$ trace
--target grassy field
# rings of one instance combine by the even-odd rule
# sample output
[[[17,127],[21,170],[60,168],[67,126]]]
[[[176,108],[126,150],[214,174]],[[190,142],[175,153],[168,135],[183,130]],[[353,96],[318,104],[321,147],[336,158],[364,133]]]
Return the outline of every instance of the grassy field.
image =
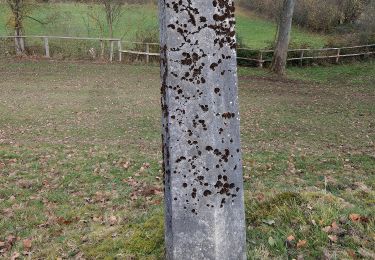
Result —
[[[163,208],[160,137],[159,68],[154,66],[105,65],[84,63],[68,63],[0,60],[0,201],[0,258],[18,254],[38,259],[66,259],[78,257],[89,259],[163,259]],[[373,61],[350,65],[291,69],[287,79],[277,79],[264,70],[240,68],[240,82],[241,124],[245,185],[248,255],[250,259],[292,259],[302,256],[306,259],[345,259],[354,258],[373,259],[375,243],[374,205],[375,201],[375,86],[374,82],[375,68]]]
[[[37,7],[33,12],[33,16],[44,21],[49,21],[48,25],[43,25],[27,18],[25,25],[26,34],[31,35],[83,36],[98,37],[100,34],[92,20],[88,19],[87,13],[88,9],[86,5],[82,4],[54,4],[48,5],[44,4]],[[124,7],[124,12],[119,22],[115,27],[115,37],[122,37],[126,40],[140,40],[140,36],[151,38],[150,40],[154,42],[158,40],[158,29],[157,6],[150,4],[148,5],[128,5]],[[237,22],[238,34],[244,44],[252,48],[262,48],[269,47],[274,40],[276,27],[275,23],[260,18],[249,12],[239,9],[237,13]],[[295,28],[292,34],[292,44],[295,46],[302,46],[321,47],[326,43],[327,37],[320,35],[311,33]],[[9,34],[9,29],[5,26],[9,18],[9,11],[5,4],[0,4],[0,35],[5,35]],[[105,14],[102,12],[103,18]]]

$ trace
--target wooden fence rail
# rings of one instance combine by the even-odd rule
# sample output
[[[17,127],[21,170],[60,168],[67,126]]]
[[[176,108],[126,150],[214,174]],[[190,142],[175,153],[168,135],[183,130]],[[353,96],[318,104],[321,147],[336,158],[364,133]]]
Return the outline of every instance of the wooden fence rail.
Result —
[[[50,58],[50,52],[49,39],[83,40],[99,41],[103,52],[104,48],[104,42],[109,42],[110,47],[109,50],[109,58],[112,63],[114,59],[115,50],[114,49],[115,43],[117,43],[118,59],[121,62],[123,58],[123,54],[127,54],[141,56],[145,56],[146,63],[150,63],[150,56],[160,56],[159,52],[150,52],[150,46],[159,46],[159,43],[149,43],[126,41],[116,38],[99,38],[79,37],[57,36],[0,36],[0,39],[13,38],[38,38],[42,39],[44,43],[45,57]],[[339,62],[340,58],[361,56],[370,57],[370,55],[375,54],[375,44],[371,44],[369,45],[364,45],[335,48],[327,48],[307,49],[309,48],[292,49],[288,50],[288,61],[298,61],[301,66],[304,60],[324,59],[333,59],[337,63]],[[272,61],[272,57],[274,50],[260,50],[240,47],[237,48],[238,54],[237,60],[254,62],[259,67],[263,67],[265,63]],[[124,44],[142,46],[141,48],[123,48]]]
[[[121,39],[113,38],[98,38],[80,37],[58,36],[0,36],[0,39],[8,39],[29,38],[38,38],[43,40],[44,42],[45,57],[50,59],[50,52],[49,39],[57,39],[72,40],[95,41],[99,41],[101,46],[102,50],[104,50],[104,42],[109,42],[110,44],[110,53],[109,58],[111,62],[113,61],[114,53],[114,43],[117,42],[118,44],[118,50],[121,50]],[[119,55],[119,60],[121,60],[121,55]]]
[[[365,56],[369,57],[371,54],[375,54],[375,44],[368,45],[363,45],[334,48],[303,49],[292,49],[288,50],[288,61],[295,61],[299,60],[301,66],[303,61],[303,60],[324,59],[330,59],[334,58],[336,63],[338,63],[341,57],[348,57]],[[253,61],[257,63],[259,67],[263,67],[265,62],[272,62],[272,56],[267,59],[263,58],[265,54],[273,54],[274,50],[257,50],[246,48],[239,48],[236,50],[240,51],[241,50],[251,52],[258,52],[258,58],[248,57],[242,57],[238,56],[237,59],[242,60]],[[357,50],[357,52],[346,53],[342,50]],[[324,55],[323,51],[324,52],[329,52],[334,50],[334,53]],[[289,57],[294,53],[295,55],[299,53],[298,57]],[[305,56],[306,52],[310,54],[310,56]],[[311,53],[317,53],[315,55]]]

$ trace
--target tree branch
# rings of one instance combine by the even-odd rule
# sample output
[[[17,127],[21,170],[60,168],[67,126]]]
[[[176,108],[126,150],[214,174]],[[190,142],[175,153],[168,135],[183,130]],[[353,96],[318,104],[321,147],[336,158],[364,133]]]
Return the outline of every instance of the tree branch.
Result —
[[[37,19],[27,15],[25,17],[35,21],[43,25],[46,25],[47,23]]]

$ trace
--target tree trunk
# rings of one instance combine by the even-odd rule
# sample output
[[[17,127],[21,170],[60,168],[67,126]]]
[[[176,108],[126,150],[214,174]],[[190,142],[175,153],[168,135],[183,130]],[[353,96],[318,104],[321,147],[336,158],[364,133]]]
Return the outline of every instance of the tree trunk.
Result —
[[[170,0],[159,0],[161,49],[162,107],[164,173],[165,193],[165,230],[166,260],[205,259],[226,260],[231,259],[242,260],[246,259],[246,243],[242,167],[241,163],[236,58],[236,45],[234,25],[234,6],[232,0],[220,1],[181,0],[177,3]]]
[[[113,24],[111,21],[109,24],[109,37],[112,38],[113,38]]]
[[[25,54],[25,49],[24,38],[20,37],[16,37],[15,39],[15,43],[16,55],[20,56]],[[16,28],[15,32],[15,36],[22,36],[22,30],[21,30],[18,28]]]
[[[22,36],[23,34],[23,17],[22,12],[23,14],[24,8],[23,1],[19,0],[17,0],[13,2],[8,2],[9,5],[12,11],[14,18],[14,24],[15,36]],[[16,37],[15,40],[15,46],[16,54],[18,55],[22,55],[25,53],[25,49],[24,38],[20,37]]]
[[[101,55],[100,53],[100,59],[103,60],[104,60],[105,48],[105,42],[102,40],[100,40],[100,44],[101,52],[100,51]]]
[[[281,12],[281,17],[279,22],[278,31],[278,35],[275,50],[271,67],[271,70],[276,73],[281,75],[285,74],[285,71],[287,60],[288,49],[290,38],[291,29],[294,9],[295,4],[295,0],[284,0],[282,14]]]

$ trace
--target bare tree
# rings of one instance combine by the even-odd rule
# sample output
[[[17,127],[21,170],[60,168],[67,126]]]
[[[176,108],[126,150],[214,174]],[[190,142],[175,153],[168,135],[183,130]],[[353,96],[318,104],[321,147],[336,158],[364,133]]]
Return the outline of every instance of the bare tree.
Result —
[[[108,31],[108,36],[113,39],[114,35],[114,26],[118,21],[122,14],[123,1],[119,0],[100,0],[99,2],[102,6],[104,10],[105,18],[103,18],[103,10],[95,5],[89,5],[87,15],[89,19],[87,22],[87,26],[89,27],[89,20],[91,20],[99,30],[100,37],[104,39],[106,28]],[[105,45],[104,41],[101,41],[101,53],[100,55],[101,59],[104,59],[104,53]]]
[[[278,35],[275,50],[271,67],[271,70],[276,73],[281,75],[285,74],[285,70],[286,66],[288,49],[290,38],[291,28],[292,22],[295,3],[295,0],[284,0],[283,7],[279,23],[278,30]]]
[[[15,38],[15,46],[17,55],[23,55],[25,52],[25,42],[23,37],[24,31],[24,19],[30,19],[43,25],[47,23],[40,20],[36,18],[31,16],[31,13],[34,7],[32,0],[7,0],[7,3],[11,11],[11,16],[8,22],[8,26],[9,26],[14,30],[15,36],[20,36]]]
[[[15,32],[15,36],[22,36],[23,34],[24,27],[23,26],[23,22],[27,12],[27,6],[24,0],[7,0],[7,3],[10,9],[11,9],[12,15],[8,23],[13,28]],[[20,37],[21,38],[15,38],[15,43],[16,51],[17,55],[21,55],[25,52],[25,48],[24,39]]]
[[[104,6],[104,8],[106,16],[106,20],[109,32],[109,37],[113,39],[113,27],[118,21],[121,16],[122,12],[123,1],[119,0],[101,0],[101,1]]]
[[[104,37],[105,31],[107,28],[108,32],[108,36],[113,39],[114,33],[114,26],[119,20],[122,14],[122,8],[125,3],[121,0],[100,0],[98,2],[103,8],[97,8],[98,6],[97,4],[93,4],[88,6],[88,11],[87,16],[93,21],[96,26],[100,31],[101,37]],[[104,18],[103,15],[103,10],[104,12]]]

